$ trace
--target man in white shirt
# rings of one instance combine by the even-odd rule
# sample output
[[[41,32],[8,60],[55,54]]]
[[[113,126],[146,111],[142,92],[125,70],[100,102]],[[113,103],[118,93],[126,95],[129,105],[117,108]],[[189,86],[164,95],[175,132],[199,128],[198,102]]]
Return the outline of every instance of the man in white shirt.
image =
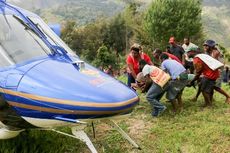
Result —
[[[182,46],[183,50],[184,48],[185,54],[185,59],[184,68],[185,66],[186,70],[189,70],[189,73],[193,73],[194,69],[193,64],[193,56],[194,58],[196,54],[199,53],[198,48],[199,50],[198,46],[190,42],[190,39],[186,37],[185,39],[184,37],[184,44]]]
[[[188,51],[190,51],[190,48],[198,48],[198,46],[190,42],[190,38],[184,38],[184,45],[183,43],[182,47],[184,50],[186,54]]]
[[[155,66],[145,65],[142,71],[144,76],[145,76],[146,80],[149,79],[147,80],[151,79],[152,80],[152,84],[148,91],[146,95],[146,98],[152,107],[152,116],[154,117],[158,117],[166,108],[160,101],[165,92],[168,88],[168,82],[170,78],[170,76]]]

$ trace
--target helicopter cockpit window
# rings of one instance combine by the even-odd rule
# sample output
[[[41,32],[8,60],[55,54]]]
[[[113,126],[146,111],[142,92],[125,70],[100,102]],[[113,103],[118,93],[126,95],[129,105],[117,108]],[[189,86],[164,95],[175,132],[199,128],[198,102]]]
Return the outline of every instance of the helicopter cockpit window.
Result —
[[[46,34],[47,38],[49,41],[50,42],[54,45],[60,46],[64,48],[67,52],[73,55],[75,55],[75,54],[61,39],[57,36],[56,35],[49,27],[48,25],[44,23],[41,19],[33,17],[29,17],[30,20],[37,25],[40,30],[45,34]]]
[[[15,64],[34,58],[42,56],[47,56],[47,54],[51,54],[50,50],[42,40],[32,31],[24,25],[17,20],[13,15],[2,15],[1,13],[0,18],[0,57],[3,62],[3,60],[8,61],[6,65],[0,63],[0,66],[5,66]]]
[[[8,66],[14,64],[7,56],[4,52],[4,48],[3,50],[2,46],[0,46],[0,67],[3,67]]]

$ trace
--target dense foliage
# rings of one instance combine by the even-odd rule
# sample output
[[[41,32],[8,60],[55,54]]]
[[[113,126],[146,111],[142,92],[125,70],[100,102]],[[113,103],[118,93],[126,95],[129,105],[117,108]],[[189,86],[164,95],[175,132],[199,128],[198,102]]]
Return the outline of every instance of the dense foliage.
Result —
[[[138,34],[139,29],[137,23],[140,18],[136,17],[141,15],[137,13],[138,6],[134,3],[130,3],[129,7],[127,7],[123,13],[119,14],[111,19],[100,19],[93,23],[87,25],[83,27],[78,27],[76,22],[72,21],[67,22],[65,26],[62,30],[62,39],[79,55],[85,60],[94,64],[97,66],[102,65],[106,66],[107,65],[112,65],[115,67],[120,67],[121,63],[125,60],[121,60],[125,55],[128,51],[131,43],[135,42]],[[105,46],[107,51],[114,60],[106,60],[106,64],[101,58],[100,62],[98,58],[97,59],[99,48]],[[97,64],[101,62],[103,64]]]
[[[108,49],[104,44],[103,46],[102,46],[97,50],[97,54],[95,60],[94,59],[94,63],[97,67],[101,67],[104,68],[108,66],[108,64],[113,65],[111,64],[115,63],[116,58],[113,57],[115,57],[114,55],[116,54],[111,54]]]
[[[150,37],[156,44],[160,46],[164,46],[167,45],[169,37],[171,36],[175,36],[178,41],[183,40],[184,37],[192,37],[201,36],[202,32],[201,13],[201,4],[199,0],[155,0],[151,5],[145,17],[145,26],[147,31],[150,36]]]
[[[98,50],[101,46],[107,47],[109,55],[110,53],[116,60],[107,60],[107,64],[103,60],[101,65],[112,65],[119,68],[125,61],[120,58],[125,56],[129,51],[130,45],[137,42],[144,46],[144,51],[148,53],[157,47],[165,47],[170,36],[175,36],[181,42],[186,35],[194,38],[196,43],[203,42],[203,37],[201,21],[201,3],[197,0],[174,0],[176,1],[166,0],[163,1],[155,0],[147,11],[141,8],[140,3],[130,2],[125,2],[129,4],[124,11],[110,19],[100,18],[95,22],[81,27],[80,28],[76,22],[72,21],[67,22],[62,32],[62,39],[85,60],[98,66],[100,62],[97,58]]]
[[[62,31],[62,39],[79,55],[85,60],[98,66],[100,62],[96,58],[98,49],[102,46],[106,46],[108,50],[108,54],[111,54],[115,59],[105,63],[102,60],[103,65],[114,65],[112,66],[120,69],[125,62],[124,57],[129,51],[130,45],[137,42],[144,46],[144,52],[150,53],[155,48],[160,48],[164,49],[167,45],[170,36],[175,36],[178,42],[182,42],[184,37],[191,37],[192,42],[201,46],[205,38],[203,28],[201,18],[201,5],[200,0],[157,0],[152,2],[149,8],[146,10],[141,7],[140,3],[126,1],[127,5],[123,12],[109,19],[101,18],[94,22],[81,27],[74,21],[68,21]],[[228,52],[224,51],[226,59],[229,60],[230,56]]]
[[[87,24],[95,22],[96,19],[103,17],[110,17],[115,15],[120,12],[131,3],[138,2],[138,5],[142,5],[138,8],[144,10],[152,0],[48,0],[50,1],[44,0],[9,0],[9,2],[22,7],[31,11],[35,12],[48,22],[51,23],[62,23],[68,20],[72,20],[78,23],[78,26]],[[200,0],[202,3],[202,21],[206,38],[211,38],[222,44],[224,47],[229,48],[230,46],[229,42],[230,38],[228,34],[230,31],[229,27],[230,15],[229,11],[230,1],[228,0]],[[198,37],[193,39],[195,40],[200,37]],[[141,29],[139,32],[143,32]],[[145,40],[150,40],[148,39],[142,39]],[[145,34],[141,36],[146,36]],[[147,42],[143,44],[148,44]]]

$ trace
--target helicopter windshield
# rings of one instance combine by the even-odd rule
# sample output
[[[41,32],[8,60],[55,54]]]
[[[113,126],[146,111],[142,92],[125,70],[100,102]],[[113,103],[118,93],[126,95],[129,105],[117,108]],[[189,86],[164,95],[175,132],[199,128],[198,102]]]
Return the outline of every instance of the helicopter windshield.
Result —
[[[75,55],[76,56],[72,50],[56,35],[49,27],[45,22],[38,18],[32,17],[27,17],[35,24],[36,24],[39,29],[46,35],[48,40],[53,44],[51,45],[55,45],[63,47],[66,51],[72,55]]]
[[[0,59],[1,57],[0,67],[7,66],[25,61],[29,59],[38,57],[43,56],[47,56],[47,54],[51,54],[50,50],[44,42],[38,37],[34,31],[29,28],[28,27],[22,20],[20,23],[20,19],[18,17],[11,15],[6,15],[0,14]]]

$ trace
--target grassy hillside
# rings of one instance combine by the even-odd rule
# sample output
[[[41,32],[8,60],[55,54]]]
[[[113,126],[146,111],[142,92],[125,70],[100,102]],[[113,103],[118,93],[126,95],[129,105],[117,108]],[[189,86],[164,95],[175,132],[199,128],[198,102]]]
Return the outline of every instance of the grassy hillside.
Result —
[[[229,126],[230,122],[230,105],[224,103],[225,98],[219,94],[215,92],[215,100],[213,108],[202,109],[200,107],[203,103],[203,98],[201,95],[196,103],[190,100],[195,95],[195,90],[192,88],[186,88],[183,95],[184,103],[184,108],[182,112],[175,114],[171,112],[171,104],[164,99],[161,101],[169,108],[158,118],[152,118],[150,114],[151,110],[149,104],[146,100],[144,94],[140,94],[140,104],[136,107],[131,116],[122,120],[116,121],[140,146],[142,150],[135,149],[115,130],[106,124],[101,122],[96,122],[96,139],[93,138],[92,130],[91,126],[85,129],[91,138],[95,146],[100,153],[104,152],[107,153],[230,153],[230,130]],[[22,133],[16,138],[9,140],[0,140],[0,152],[9,153],[15,152],[32,153],[30,152],[37,153],[43,152],[48,153],[79,153],[89,153],[89,151],[85,144],[75,139],[64,136],[48,131],[27,131]],[[230,92],[230,86],[225,85],[224,89]],[[67,131],[69,130],[65,129],[63,130]]]

